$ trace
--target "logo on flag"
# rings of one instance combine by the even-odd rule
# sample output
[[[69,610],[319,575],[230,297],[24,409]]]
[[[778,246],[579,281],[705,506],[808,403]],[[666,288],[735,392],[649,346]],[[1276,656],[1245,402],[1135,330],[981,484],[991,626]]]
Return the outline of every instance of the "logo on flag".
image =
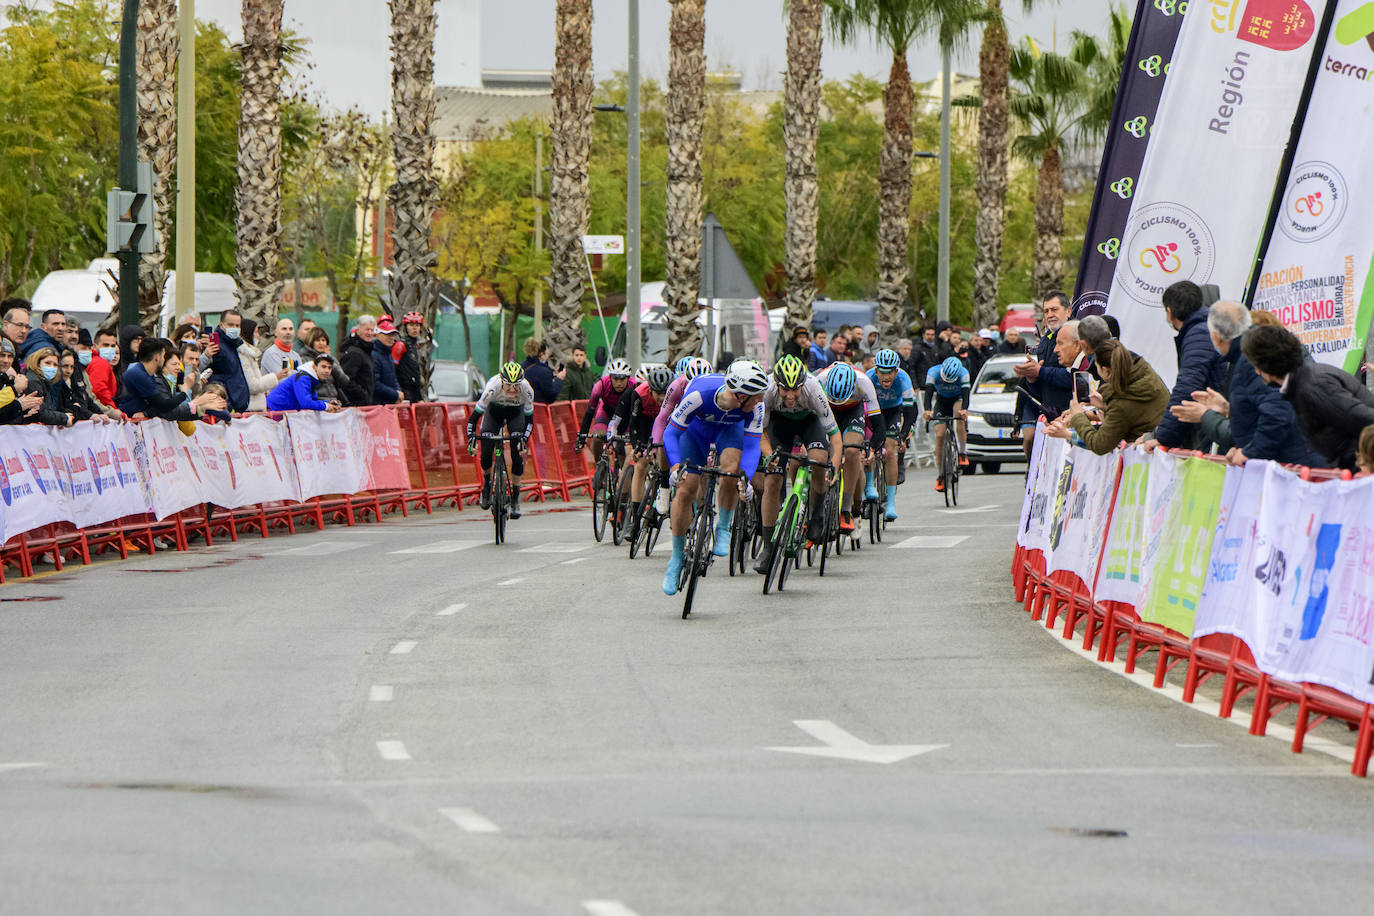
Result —
[[[1200,216],[1189,208],[1173,202],[1160,202],[1145,207],[1135,215],[1121,243],[1130,256],[1121,260],[1125,276],[1119,268],[1118,276],[1129,295],[1141,304],[1158,307],[1163,290],[1174,282],[1185,279],[1204,284],[1210,277],[1215,263],[1216,249],[1212,233]]]
[[[1340,172],[1330,162],[1310,161],[1294,167],[1285,198],[1285,205],[1278,224],[1284,235],[1296,242],[1313,242],[1328,237],[1340,224],[1346,211],[1348,197],[1346,183]]]

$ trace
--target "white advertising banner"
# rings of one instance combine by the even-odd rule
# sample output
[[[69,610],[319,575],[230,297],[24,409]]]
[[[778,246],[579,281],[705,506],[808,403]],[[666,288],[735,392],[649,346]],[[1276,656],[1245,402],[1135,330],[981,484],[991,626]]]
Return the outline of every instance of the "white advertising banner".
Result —
[[[1027,474],[1024,483],[1024,494],[1017,532],[1017,545],[1023,547],[1028,547],[1029,531],[1029,519],[1044,457],[1043,448],[1045,440],[1043,425],[1038,425],[1032,443],[1032,450],[1029,457]]]
[[[1072,447],[1065,463],[1072,467],[1068,488],[1056,494],[1051,515],[1050,542],[1053,551],[1047,569],[1051,571],[1062,570],[1075,572],[1090,589],[1095,581],[1102,544],[1106,531],[1119,462],[1115,452],[1100,456],[1082,447]]]
[[[7,427],[0,443],[0,500],[5,506],[5,540],[19,533],[56,522],[71,521],[71,502],[65,491],[70,486],[66,479],[61,449],[57,445],[57,433],[42,425]]]
[[[301,411],[289,414],[286,423],[294,456],[301,497],[306,499],[321,495],[358,492],[363,486],[366,464],[360,428],[365,428],[356,412],[333,413]]]
[[[1185,16],[1125,230],[1121,241],[1107,310],[1121,321],[1121,338],[1149,361],[1170,386],[1177,372],[1173,333],[1164,320],[1161,302],[1163,290],[1178,280],[1218,284],[1223,298],[1240,299],[1249,276],[1266,221],[1277,176],[1315,44],[1313,39],[1324,5],[1320,0],[1193,0]]]
[[[1051,512],[1066,469],[1071,472],[1072,466],[1065,463],[1071,448],[1065,439],[1042,437],[1040,463],[1028,513],[1021,526],[1023,545],[1027,550],[1042,550],[1048,566],[1052,551],[1049,534],[1050,528]]]
[[[130,426],[115,423],[99,424],[81,424],[56,436],[62,451],[70,486],[70,521],[78,527],[87,527],[127,516],[144,514],[148,511],[148,503],[133,456],[135,451]]]
[[[136,429],[142,443],[138,455],[146,469],[151,511],[160,520],[206,500],[207,489],[194,462],[191,447],[192,438],[183,435],[176,424],[166,420],[150,420],[137,424]]]
[[[1368,283],[1374,243],[1367,216],[1374,211],[1374,169],[1370,168],[1370,151],[1374,149],[1374,54],[1372,11],[1368,0],[1338,0],[1334,24],[1326,44],[1272,236],[1255,293],[1254,308],[1271,311],[1302,340],[1317,361],[1356,371],[1374,308],[1374,294]]]

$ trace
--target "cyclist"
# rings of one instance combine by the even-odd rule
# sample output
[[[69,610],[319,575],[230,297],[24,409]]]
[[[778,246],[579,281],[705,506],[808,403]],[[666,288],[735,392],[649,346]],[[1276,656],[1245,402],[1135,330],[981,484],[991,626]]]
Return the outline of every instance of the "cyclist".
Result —
[[[971,384],[969,372],[957,357],[951,356],[929,370],[925,382],[925,405],[924,418],[927,422],[935,415],[955,418],[959,445],[959,466],[968,467],[968,460],[966,455],[967,427],[966,419],[971,392]],[[935,454],[942,459],[944,439],[949,425],[941,423],[936,435]],[[944,492],[944,476],[948,469],[937,466],[936,492]]]
[[[916,395],[909,374],[900,367],[900,357],[894,349],[882,349],[875,356],[875,366],[866,374],[874,385],[879,404],[882,409],[883,425],[886,431],[885,486],[886,503],[885,516],[889,522],[898,519],[895,502],[898,476],[899,446],[904,443],[917,414]],[[867,471],[867,487],[873,489],[874,470]]]
[[[607,365],[605,375],[595,383],[589,397],[575,445],[576,451],[581,451],[587,441],[589,431],[594,435],[591,443],[593,462],[599,461],[604,447],[604,438],[610,417],[629,388],[633,370],[626,360],[616,357]],[[624,448],[620,445],[617,449],[617,458],[624,464]]]
[[[469,418],[466,430],[470,454],[478,442],[475,437],[480,419],[480,434],[499,435],[504,427],[509,435],[522,437],[511,443],[511,478],[513,493],[509,518],[518,519],[521,515],[519,501],[524,464],[523,453],[533,429],[534,393],[520,365],[512,361],[504,364],[497,376],[488,381]],[[482,509],[489,509],[491,498],[491,471],[495,442],[483,438],[480,442],[480,464],[483,480],[480,501]]]
[[[633,481],[628,517],[634,519],[644,498],[645,479],[655,451],[652,434],[657,418],[661,412],[666,391],[673,380],[673,373],[665,366],[650,366],[643,371],[644,380],[634,387],[622,398],[608,425],[607,436],[614,436],[622,423],[637,455],[633,470]]]
[[[735,360],[724,374],[701,375],[689,383],[664,432],[664,449],[674,477],[679,477],[670,517],[673,539],[672,552],[662,585],[666,596],[677,593],[679,576],[684,560],[686,536],[693,519],[693,502],[698,491],[699,475],[686,470],[684,465],[705,465],[712,444],[716,445],[719,469],[727,473],[738,473],[741,467],[753,468],[758,460],[764,413],[762,401],[768,382],[767,373],[751,360]],[[723,486],[720,492],[720,505],[716,524],[713,554],[723,557],[729,554],[731,525],[740,494],[737,486]]]
[[[710,373],[711,369],[710,363],[700,357],[681,357],[676,364],[676,376],[665,393],[662,405],[653,424],[651,440],[654,447],[660,449],[657,459],[662,470],[666,471],[668,467],[662,448],[665,432],[672,413],[680,402],[683,394],[690,382],[699,376]],[[654,509],[661,516],[667,515],[670,507],[668,486],[662,486],[659,491]]]
[[[817,377],[834,412],[845,445],[859,445],[864,441],[866,422],[870,430],[870,447],[875,453],[881,448],[886,432],[873,383],[864,374],[856,372],[848,363],[836,362]],[[842,509],[840,527],[847,534],[855,529],[851,510],[860,479],[864,479],[862,455],[858,449],[847,449],[844,458],[845,491],[841,496]],[[865,490],[865,499],[877,499],[877,493],[870,480]]]
[[[775,367],[765,395],[767,447],[771,449],[775,461],[792,453],[795,444],[802,444],[810,460],[823,462],[829,459],[831,474],[839,467],[843,449],[838,426],[820,382],[808,373],[798,356],[789,354],[782,357]],[[772,563],[774,548],[773,536],[779,512],[784,479],[782,474],[769,474],[765,476],[761,508],[764,548],[755,566],[755,571],[766,575]],[[829,482],[828,474],[816,473],[813,478],[807,536],[812,543],[819,544],[825,539],[826,521],[823,508]]]

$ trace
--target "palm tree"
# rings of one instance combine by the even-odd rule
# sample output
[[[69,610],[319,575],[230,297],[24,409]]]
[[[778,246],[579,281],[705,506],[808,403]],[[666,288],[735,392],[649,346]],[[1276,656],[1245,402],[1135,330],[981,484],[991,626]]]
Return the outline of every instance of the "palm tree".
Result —
[[[784,136],[786,159],[784,193],[786,208],[785,243],[787,320],[789,327],[810,326],[816,289],[817,230],[819,211],[819,184],[816,163],[816,150],[819,127],[824,0],[792,0],[788,13],[787,50],[784,109]]]
[[[269,323],[275,316],[281,281],[279,277],[280,246],[282,149],[280,115],[283,47],[282,34],[283,0],[244,0],[242,8],[243,33],[238,161],[238,181],[235,197],[237,213],[237,266],[240,306],[248,317]]]
[[[156,327],[160,316],[168,250],[172,223],[171,189],[176,153],[175,71],[179,49],[176,0],[143,0],[139,9],[137,37],[138,158],[152,165],[155,242],[154,249],[140,258],[140,324],[149,330]]]
[[[393,218],[394,267],[389,284],[389,304],[396,319],[414,310],[424,315],[427,328],[435,329],[439,302],[437,284],[431,272],[438,259],[430,243],[439,185],[434,175],[434,47],[436,23],[434,0],[390,0],[392,35],[392,104],[394,120],[392,135],[395,182],[387,189]],[[417,355],[425,390],[432,371],[432,349],[423,347]]]
[[[547,339],[553,354],[564,362],[569,358],[572,346],[582,341],[583,256],[581,238],[587,232],[590,217],[589,160],[590,153],[593,83],[591,61],[592,0],[557,0],[555,62],[552,78],[553,110],[551,122],[552,146],[552,176],[549,207],[552,293],[550,302],[551,322]]]
[[[1022,133],[1014,139],[1013,152],[1038,165],[1035,213],[1036,239],[1032,283],[1037,309],[1047,294],[1062,287],[1065,270],[1062,247],[1064,189],[1062,155],[1065,149],[1099,129],[1094,116],[1101,106],[1095,75],[1104,56],[1095,37],[1075,31],[1071,51],[1067,56],[1041,50],[1029,37],[1012,51],[1008,70],[1017,91],[1008,104],[1011,112],[1022,124]]]
[[[905,53],[919,36],[935,33],[947,70],[952,52],[966,39],[973,26],[989,17],[983,0],[829,0],[832,28],[842,41],[854,42],[860,27],[876,34],[894,55],[883,97],[885,136],[879,164],[879,229],[878,326],[882,340],[891,341],[903,334],[903,311],[908,298],[907,281],[909,260],[912,177],[912,133],[913,91]],[[943,130],[948,130],[948,104],[942,114]]]
[[[702,169],[701,154],[705,89],[704,20],[705,0],[671,0],[669,64],[666,129],[668,145],[666,221],[666,278],[665,299],[668,309],[670,365],[682,356],[697,354],[701,345],[698,326],[702,228]]]

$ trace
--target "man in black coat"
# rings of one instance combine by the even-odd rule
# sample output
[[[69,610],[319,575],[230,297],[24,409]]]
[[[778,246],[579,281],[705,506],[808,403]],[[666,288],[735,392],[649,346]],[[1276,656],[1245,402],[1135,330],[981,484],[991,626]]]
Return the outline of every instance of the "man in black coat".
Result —
[[[1044,301],[1042,308],[1045,328],[1034,351],[1028,354],[1026,361],[1013,367],[1013,373],[1023,380],[1021,386],[1026,396],[1019,399],[1021,403],[1019,419],[1022,427],[1023,449],[1029,460],[1037,419],[1042,416],[1048,421],[1054,420],[1069,407],[1073,385],[1071,372],[1052,370],[1063,370],[1056,347],[1058,329],[1068,320],[1069,308],[1066,294],[1053,291]]]
[[[353,332],[341,346],[339,352],[339,361],[349,381],[344,393],[351,406],[368,406],[374,403],[373,395],[375,375],[372,357],[372,349],[376,334],[376,319],[370,316],[363,316],[359,320]]]
[[[534,392],[535,401],[539,403],[550,404],[557,400],[561,391],[566,370],[561,368],[555,373],[548,365],[549,350],[544,342],[533,337],[525,341],[525,351],[527,356],[522,365],[526,378]]]
[[[1199,433],[1198,424],[1184,422],[1172,412],[1172,408],[1192,398],[1193,392],[1220,388],[1226,367],[1221,356],[1213,345],[1208,326],[1209,309],[1204,306],[1202,288],[1189,281],[1180,281],[1165,289],[1162,299],[1166,319],[1176,332],[1175,342],[1178,371],[1170,394],[1169,407],[1152,435],[1145,437],[1147,446],[1152,441],[1161,446],[1186,449],[1195,447]]]

